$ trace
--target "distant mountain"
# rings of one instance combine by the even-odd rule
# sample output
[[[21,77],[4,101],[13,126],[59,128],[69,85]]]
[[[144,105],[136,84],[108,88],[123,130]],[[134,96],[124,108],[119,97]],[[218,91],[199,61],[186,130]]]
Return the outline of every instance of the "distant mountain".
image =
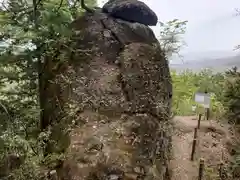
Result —
[[[215,58],[203,58],[197,59],[192,58],[192,60],[186,60],[186,58],[185,57],[182,63],[174,63],[174,60],[171,64],[170,62],[170,67],[171,69],[175,69],[177,71],[181,71],[189,69],[196,72],[207,68],[211,69],[215,72],[222,72],[235,66],[240,67],[240,54],[235,55]]]

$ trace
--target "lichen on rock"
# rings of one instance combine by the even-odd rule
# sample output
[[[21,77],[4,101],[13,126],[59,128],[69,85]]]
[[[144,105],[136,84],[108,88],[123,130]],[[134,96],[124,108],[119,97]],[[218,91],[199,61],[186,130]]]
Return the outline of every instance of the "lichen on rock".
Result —
[[[140,179],[165,180],[170,179],[170,171],[168,165],[170,157],[171,142],[170,110],[172,87],[168,63],[151,29],[143,24],[126,22],[109,16],[104,13],[96,12],[92,14],[86,14],[73,22],[72,27],[75,34],[72,39],[76,50],[65,64],[66,68],[55,76],[51,81],[57,87],[50,90],[55,92],[47,96],[54,101],[60,101],[61,108],[52,107],[51,114],[58,114],[60,108],[62,115],[51,124],[52,128],[59,127],[55,124],[63,123],[63,117],[67,117],[69,123],[66,128],[70,127],[70,122],[74,122],[69,131],[69,144],[64,151],[67,157],[57,169],[58,179],[67,180],[87,179],[102,180],[108,179],[113,180],[118,179],[129,180]],[[62,141],[53,136],[57,142]]]

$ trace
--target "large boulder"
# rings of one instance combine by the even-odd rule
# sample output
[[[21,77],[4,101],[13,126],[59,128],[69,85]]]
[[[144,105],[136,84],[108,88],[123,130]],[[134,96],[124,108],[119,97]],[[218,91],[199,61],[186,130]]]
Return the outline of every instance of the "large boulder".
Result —
[[[102,7],[103,12],[107,13],[113,17],[125,20],[131,22],[137,22],[145,25],[154,26],[157,24],[158,20],[158,18],[156,14],[143,2],[136,0],[110,0]]]
[[[44,74],[54,74],[45,84],[45,120],[51,127],[51,140],[55,142],[47,147],[48,153],[64,153],[65,157],[56,168],[59,180],[75,180],[86,179],[103,180],[107,179],[112,180],[132,180],[139,179],[166,180],[170,179],[170,171],[168,165],[170,159],[171,139],[170,109],[172,93],[172,86],[168,63],[151,29],[141,23],[132,23],[110,17],[104,13],[97,12],[92,15],[88,14],[79,18],[71,24],[75,35],[71,38],[74,45],[70,45],[72,50],[67,61],[64,61],[59,70],[53,72],[54,62],[48,59]]]

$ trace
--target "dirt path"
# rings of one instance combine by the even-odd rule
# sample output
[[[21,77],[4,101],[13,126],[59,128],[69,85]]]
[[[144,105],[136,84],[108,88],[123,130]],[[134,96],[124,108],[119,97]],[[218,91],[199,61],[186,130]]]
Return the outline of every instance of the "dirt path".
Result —
[[[197,150],[196,155],[195,161],[190,161],[194,129],[197,125],[197,121],[196,117],[188,117],[190,116],[185,117],[181,116],[182,117],[175,117],[174,120],[175,129],[175,133],[173,137],[173,149],[174,157],[171,162],[171,166],[173,170],[173,180],[196,180],[198,176],[198,162],[199,158],[203,157],[206,161],[206,163],[217,166],[221,159],[222,154],[226,154],[226,158],[228,155],[228,153],[221,153],[223,152],[227,152],[225,145],[228,134],[227,127],[221,127],[221,125],[213,121],[202,121],[200,130],[198,132],[199,141]]]

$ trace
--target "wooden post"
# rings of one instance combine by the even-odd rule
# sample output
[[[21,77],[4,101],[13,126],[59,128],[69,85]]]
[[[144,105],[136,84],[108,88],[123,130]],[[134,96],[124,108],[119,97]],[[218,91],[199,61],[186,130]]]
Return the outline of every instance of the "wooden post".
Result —
[[[206,120],[209,120],[210,112],[210,108],[206,108]]]
[[[194,134],[192,148],[191,157],[191,161],[195,160],[194,159],[194,156],[196,148],[197,136],[197,128],[194,128]]]
[[[202,115],[203,114],[199,114],[198,123],[198,124],[197,128],[200,129],[200,123]]]
[[[204,166],[204,159],[201,158],[200,161],[199,167],[199,171],[198,180],[202,180],[203,176]]]
[[[210,108],[205,108],[205,119],[208,120],[209,120],[210,112]],[[205,90],[205,94],[208,94],[208,92],[209,91]]]

